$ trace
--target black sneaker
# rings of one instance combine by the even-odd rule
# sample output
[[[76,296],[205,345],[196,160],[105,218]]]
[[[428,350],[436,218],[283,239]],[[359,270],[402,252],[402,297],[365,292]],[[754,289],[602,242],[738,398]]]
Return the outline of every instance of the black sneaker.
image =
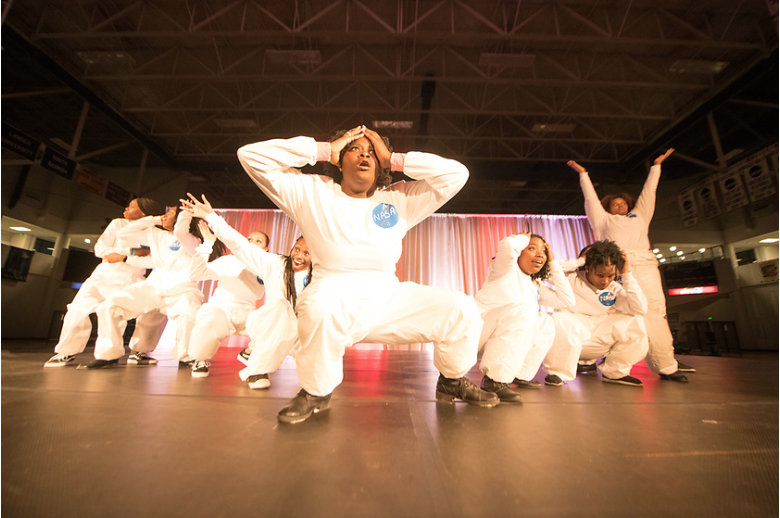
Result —
[[[665,380],[673,381],[683,383],[688,383],[687,377],[678,370],[673,373],[669,374],[660,374],[660,377]]]
[[[638,379],[631,376],[625,376],[621,378],[615,379],[609,378],[602,375],[602,380],[605,382],[625,385],[639,387],[643,386],[642,382]]]
[[[577,374],[586,374],[594,372],[598,371],[597,370],[597,365],[596,363],[588,364],[579,364],[578,362],[577,367]]]
[[[56,354],[46,362],[45,361],[44,368],[63,367],[74,361],[75,357],[76,356],[72,355]]]
[[[258,374],[250,376],[246,380],[250,389],[265,389],[270,387],[270,382],[268,374]]]
[[[696,371],[697,370],[693,367],[682,363],[678,361],[678,368],[677,372],[684,372],[695,373]]]
[[[251,354],[252,350],[251,348],[245,348],[237,355],[237,359],[245,365],[248,365],[249,358]]]
[[[159,362],[157,360],[149,356],[143,352],[134,352],[129,356],[127,360],[127,364],[140,365],[155,365]]]
[[[110,360],[102,360],[96,359],[84,364],[78,365],[77,369],[81,370],[86,369],[98,369],[109,368],[118,365],[118,359]]]
[[[561,378],[558,376],[553,374],[549,374],[545,376],[545,385],[554,386],[562,386],[563,382]]]
[[[447,378],[440,374],[436,386],[436,397],[437,401],[449,403],[454,403],[454,399],[458,398],[469,404],[490,407],[497,405],[500,401],[498,395],[480,389],[468,379],[464,377],[453,379]]]
[[[192,377],[201,378],[208,377],[209,371],[210,362],[206,360],[200,360],[194,362],[191,373]]]
[[[513,379],[513,384],[517,386],[517,388],[536,389],[541,389],[542,383],[537,381],[531,380],[532,381],[522,380],[518,378]]]
[[[196,360],[192,359],[190,360],[179,360],[178,363],[178,367],[181,368],[192,368],[195,363]]]
[[[328,409],[331,394],[321,397],[311,395],[302,388],[299,393],[278,414],[277,418],[281,423],[295,424],[304,421],[310,417],[315,413]]]
[[[490,392],[497,395],[501,403],[518,404],[522,404],[521,396],[512,389],[508,383],[497,382],[487,376],[483,376],[481,383],[481,388],[483,391]]]

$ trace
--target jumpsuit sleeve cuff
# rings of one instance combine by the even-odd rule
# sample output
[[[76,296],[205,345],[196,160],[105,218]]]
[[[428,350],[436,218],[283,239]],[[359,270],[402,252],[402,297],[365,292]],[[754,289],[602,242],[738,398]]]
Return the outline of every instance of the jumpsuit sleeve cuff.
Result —
[[[331,146],[330,142],[317,142],[317,154],[316,158],[318,162],[326,161],[330,161],[331,151]]]
[[[392,153],[391,158],[391,171],[396,172],[403,172],[406,154],[404,153]]]

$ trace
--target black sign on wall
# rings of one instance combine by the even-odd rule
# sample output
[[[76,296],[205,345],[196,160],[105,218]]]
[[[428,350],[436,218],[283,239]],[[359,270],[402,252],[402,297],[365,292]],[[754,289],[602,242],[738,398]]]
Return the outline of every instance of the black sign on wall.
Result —
[[[34,161],[41,143],[23,133],[4,123],[2,125],[2,147],[9,150],[30,161]]]
[[[44,151],[40,165],[45,168],[70,180],[73,178],[76,167],[76,162],[52,150],[51,148],[47,147]]]

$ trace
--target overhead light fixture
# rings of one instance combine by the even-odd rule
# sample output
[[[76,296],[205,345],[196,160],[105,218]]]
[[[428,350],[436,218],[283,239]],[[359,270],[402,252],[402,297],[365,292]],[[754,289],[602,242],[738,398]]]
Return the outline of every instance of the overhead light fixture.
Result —
[[[546,132],[561,133],[572,133],[576,126],[575,124],[561,124],[541,123],[537,123],[532,127],[532,131],[540,133]]]
[[[663,257],[663,254],[659,253],[658,254],[657,252],[656,257],[660,259],[661,258]]]
[[[84,243],[90,244],[91,242],[91,240],[87,238],[88,239],[83,240],[86,242]]]
[[[403,129],[410,129],[413,125],[413,121],[399,121],[385,120],[381,121],[376,119],[373,123],[374,128],[380,129],[380,128]]]
[[[8,227],[12,230],[22,232],[28,232],[32,230],[28,228],[20,226],[11,226],[13,227]]]
[[[280,50],[266,49],[265,54],[270,63],[282,63],[304,65],[314,65],[322,63],[322,58],[319,50]]]
[[[724,61],[701,60],[691,59],[680,59],[671,65],[669,72],[702,74],[716,74],[722,71],[730,62]]]
[[[773,243],[777,243],[780,239],[776,238],[766,238],[768,239],[764,239],[760,240],[760,243],[770,244]]]
[[[255,127],[256,125],[255,121],[251,119],[214,119],[215,125],[221,128],[248,128]]]
[[[655,254],[657,254],[661,251],[657,248],[655,248],[651,251]]]
[[[519,68],[532,66],[535,59],[535,54],[527,53],[481,53],[478,63],[481,67],[514,67]]]
[[[697,251],[702,254],[707,250],[705,248],[701,248]]]
[[[686,259],[686,258],[685,256],[681,256],[679,259],[682,261]]]
[[[662,263],[666,262],[666,259],[665,258],[662,258],[658,261]]]
[[[81,51],[76,53],[82,60],[88,64],[93,65],[102,64],[100,65],[119,64],[133,64],[135,63],[131,55],[124,51]]]
[[[678,251],[676,255],[678,256],[682,256],[684,252],[682,251]]]
[[[668,249],[671,251],[676,251],[677,249],[677,247],[675,246],[673,246]]]

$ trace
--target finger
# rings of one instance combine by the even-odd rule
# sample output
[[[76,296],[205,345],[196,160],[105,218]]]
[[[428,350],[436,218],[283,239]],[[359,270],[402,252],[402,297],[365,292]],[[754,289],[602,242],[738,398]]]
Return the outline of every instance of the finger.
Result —
[[[210,204],[205,195],[206,194],[202,194],[203,203],[206,204],[210,205]]]

